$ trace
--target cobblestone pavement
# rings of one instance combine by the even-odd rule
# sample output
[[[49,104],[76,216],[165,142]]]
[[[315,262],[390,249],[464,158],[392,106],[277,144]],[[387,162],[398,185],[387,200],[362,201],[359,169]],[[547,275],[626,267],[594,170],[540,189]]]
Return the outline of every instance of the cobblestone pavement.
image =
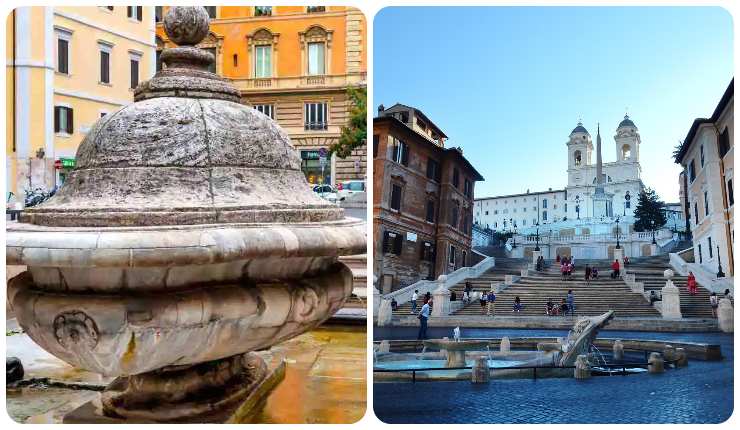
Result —
[[[530,380],[492,380],[489,384],[473,385],[469,381],[404,383],[374,383],[374,406],[376,414],[382,421],[389,423],[719,423],[729,419],[733,409],[733,346],[731,334],[711,333],[670,333],[620,332],[603,332],[601,337],[659,339],[715,343],[720,344],[725,360],[718,362],[691,360],[687,369],[669,369],[662,375],[639,374],[635,375],[594,377],[584,381],[577,381],[571,378]],[[546,330],[502,330],[466,329],[465,337],[536,336],[561,335],[565,332]],[[406,334],[403,338],[414,338]]]

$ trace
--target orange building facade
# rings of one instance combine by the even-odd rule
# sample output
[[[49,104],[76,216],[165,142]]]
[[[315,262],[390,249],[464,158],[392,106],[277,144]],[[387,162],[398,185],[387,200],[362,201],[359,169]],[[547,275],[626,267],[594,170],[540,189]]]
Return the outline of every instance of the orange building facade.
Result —
[[[335,6],[316,7],[296,6],[216,6],[207,8],[211,19],[209,36],[198,46],[213,53],[216,58],[212,71],[231,80],[241,92],[242,102],[273,118],[286,130],[302,159],[302,168],[310,183],[335,183],[353,179],[366,179],[367,152],[365,146],[356,150],[348,158],[340,159],[335,156],[321,160],[322,151],[338,140],[342,127],[348,123],[350,106],[347,95],[347,87],[366,87],[366,22],[363,13],[356,8]],[[157,52],[172,45],[159,22],[156,27]],[[168,7],[157,7],[156,14],[160,22]]]

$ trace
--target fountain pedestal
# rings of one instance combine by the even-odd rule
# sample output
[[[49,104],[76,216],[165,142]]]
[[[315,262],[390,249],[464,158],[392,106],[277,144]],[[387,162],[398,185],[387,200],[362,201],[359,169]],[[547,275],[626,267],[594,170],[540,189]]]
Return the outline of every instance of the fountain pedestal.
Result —
[[[433,339],[431,340],[425,340],[424,343],[425,347],[430,347],[445,351],[447,356],[446,367],[450,368],[457,367],[467,367],[465,353],[468,351],[480,350],[488,347],[488,341],[476,341],[464,340],[458,341],[443,339]]]

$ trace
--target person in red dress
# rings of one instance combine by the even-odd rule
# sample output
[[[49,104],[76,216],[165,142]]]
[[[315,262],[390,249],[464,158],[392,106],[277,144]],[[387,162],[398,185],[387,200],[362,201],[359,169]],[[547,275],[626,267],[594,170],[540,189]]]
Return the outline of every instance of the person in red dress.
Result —
[[[693,272],[689,272],[689,274],[687,280],[687,285],[688,291],[690,295],[696,295],[697,293],[697,283],[694,275]]]

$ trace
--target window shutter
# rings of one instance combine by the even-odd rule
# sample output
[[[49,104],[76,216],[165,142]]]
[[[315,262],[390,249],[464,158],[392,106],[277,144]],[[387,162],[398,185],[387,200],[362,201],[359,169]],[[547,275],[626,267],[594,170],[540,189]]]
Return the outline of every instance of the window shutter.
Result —
[[[54,106],[54,132],[59,134],[60,130],[60,109],[62,109],[58,106]]]
[[[133,6],[127,6],[127,17],[131,18],[133,15]]]
[[[389,249],[389,232],[385,231],[387,232],[384,232],[383,239],[382,247],[383,253],[387,253],[387,252]]]
[[[393,146],[393,157],[392,157],[394,162],[398,162],[398,157],[399,145],[397,144]]]
[[[67,117],[68,121],[67,122],[67,133],[72,134],[73,134],[74,130],[73,119],[73,109],[71,108],[64,108],[67,109]]]
[[[403,237],[401,234],[397,234],[395,238],[394,247],[394,253],[397,255],[401,255],[402,251]]]
[[[137,13],[137,20],[141,22],[143,18],[143,8],[142,6],[138,6],[136,7]]]
[[[402,163],[404,166],[408,166],[409,150],[409,146],[404,143],[402,143],[403,147],[402,156]]]
[[[131,66],[131,88],[134,89],[138,86],[139,79],[138,75],[139,69],[139,62],[135,60],[131,60],[130,62]]]

